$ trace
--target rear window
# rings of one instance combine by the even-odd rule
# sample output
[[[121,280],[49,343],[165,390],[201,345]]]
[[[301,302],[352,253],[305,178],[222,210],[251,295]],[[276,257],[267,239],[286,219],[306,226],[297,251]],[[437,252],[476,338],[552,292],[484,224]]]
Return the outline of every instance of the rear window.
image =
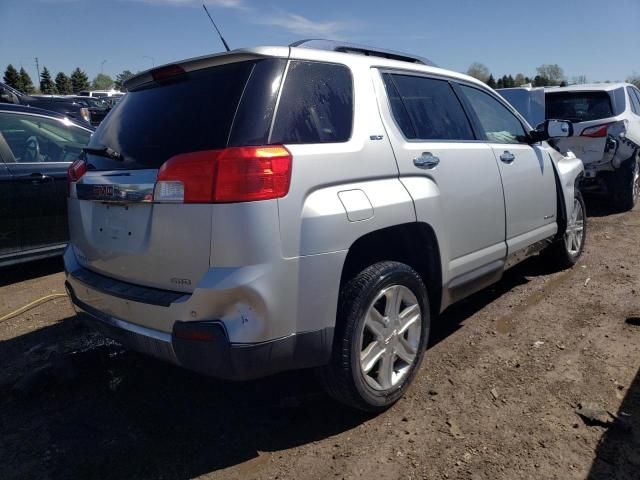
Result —
[[[304,61],[291,61],[289,67],[280,100],[270,143],[292,143],[301,144],[347,142],[351,136],[353,112],[353,90],[351,73],[345,65]]]
[[[607,118],[615,115],[612,108],[610,96],[607,92],[567,92],[549,93],[547,92],[545,96],[545,107],[546,111],[545,115],[547,119],[560,119],[569,120],[573,122],[580,122],[596,120]]]
[[[229,143],[242,144],[266,144],[278,88],[264,88],[279,83],[286,61],[277,58],[251,61],[238,62],[191,72],[173,77],[162,83],[147,84],[131,91],[120,100],[92,137],[90,147],[97,148],[108,147],[121,155],[122,160],[114,160],[95,155],[89,155],[91,170],[158,168],[171,157],[182,153],[225,148]],[[230,138],[234,119],[242,136],[234,135]],[[245,96],[251,104],[240,101]],[[255,82],[256,88],[250,88]]]

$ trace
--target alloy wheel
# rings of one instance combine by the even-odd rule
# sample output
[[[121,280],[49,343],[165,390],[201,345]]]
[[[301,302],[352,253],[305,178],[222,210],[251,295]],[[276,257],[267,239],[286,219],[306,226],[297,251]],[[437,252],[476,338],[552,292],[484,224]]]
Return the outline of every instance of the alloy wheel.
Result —
[[[568,222],[564,238],[565,245],[568,253],[572,256],[576,256],[581,250],[584,239],[584,213],[582,203],[576,198],[575,198],[572,212]]]
[[[360,369],[367,384],[375,390],[386,390],[400,385],[416,360],[421,338],[422,314],[418,300],[410,289],[401,285],[392,285],[381,290],[370,305],[360,331],[358,348]]]

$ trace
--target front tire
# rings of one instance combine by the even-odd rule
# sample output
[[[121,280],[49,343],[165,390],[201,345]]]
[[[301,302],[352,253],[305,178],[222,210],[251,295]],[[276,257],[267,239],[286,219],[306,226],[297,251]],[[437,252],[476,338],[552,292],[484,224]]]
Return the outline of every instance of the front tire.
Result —
[[[320,376],[327,392],[338,401],[363,411],[378,412],[385,410],[399,400],[408,388],[420,366],[427,343],[430,324],[429,304],[426,288],[419,274],[405,263],[386,261],[368,267],[344,285],[340,293],[337,322],[332,356],[329,364],[321,369]]]
[[[586,206],[580,191],[575,189],[573,207],[567,221],[567,226],[562,238],[551,245],[548,249],[548,258],[554,265],[561,269],[569,268],[576,264],[583,252],[585,244],[587,227],[586,214]]]

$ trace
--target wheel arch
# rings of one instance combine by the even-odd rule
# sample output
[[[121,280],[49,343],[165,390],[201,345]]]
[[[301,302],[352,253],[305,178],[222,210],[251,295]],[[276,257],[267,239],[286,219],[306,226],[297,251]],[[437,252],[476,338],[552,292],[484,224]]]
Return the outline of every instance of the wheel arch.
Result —
[[[582,161],[574,156],[565,156],[554,150],[548,154],[552,161],[551,163],[553,167],[557,201],[557,220],[558,230],[556,235],[556,239],[562,238],[565,232],[570,209],[573,204],[574,192],[580,189],[580,183],[584,175],[584,167]]]
[[[369,232],[356,239],[349,248],[343,266],[340,282],[340,287],[368,266],[381,261],[396,261],[407,264],[417,271],[422,278],[428,293],[432,317],[439,314],[442,300],[442,271],[439,244],[434,230],[431,225],[424,222],[411,222],[391,226]]]

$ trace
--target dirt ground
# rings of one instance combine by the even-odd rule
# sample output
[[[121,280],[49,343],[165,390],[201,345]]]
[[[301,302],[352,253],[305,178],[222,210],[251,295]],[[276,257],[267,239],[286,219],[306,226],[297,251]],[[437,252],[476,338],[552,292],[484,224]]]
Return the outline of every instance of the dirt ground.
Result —
[[[551,272],[534,257],[513,270],[497,285],[474,296],[446,312],[436,323],[422,369],[405,398],[384,414],[370,417],[339,405],[322,393],[311,371],[293,372],[249,383],[222,383],[121,349],[77,323],[67,299],[61,297],[0,324],[0,479],[69,478],[346,479],[640,479],[640,210],[613,215],[595,199],[590,199],[587,249],[580,263],[570,271]],[[64,291],[61,260],[49,260],[0,271],[0,316],[42,296]]]

